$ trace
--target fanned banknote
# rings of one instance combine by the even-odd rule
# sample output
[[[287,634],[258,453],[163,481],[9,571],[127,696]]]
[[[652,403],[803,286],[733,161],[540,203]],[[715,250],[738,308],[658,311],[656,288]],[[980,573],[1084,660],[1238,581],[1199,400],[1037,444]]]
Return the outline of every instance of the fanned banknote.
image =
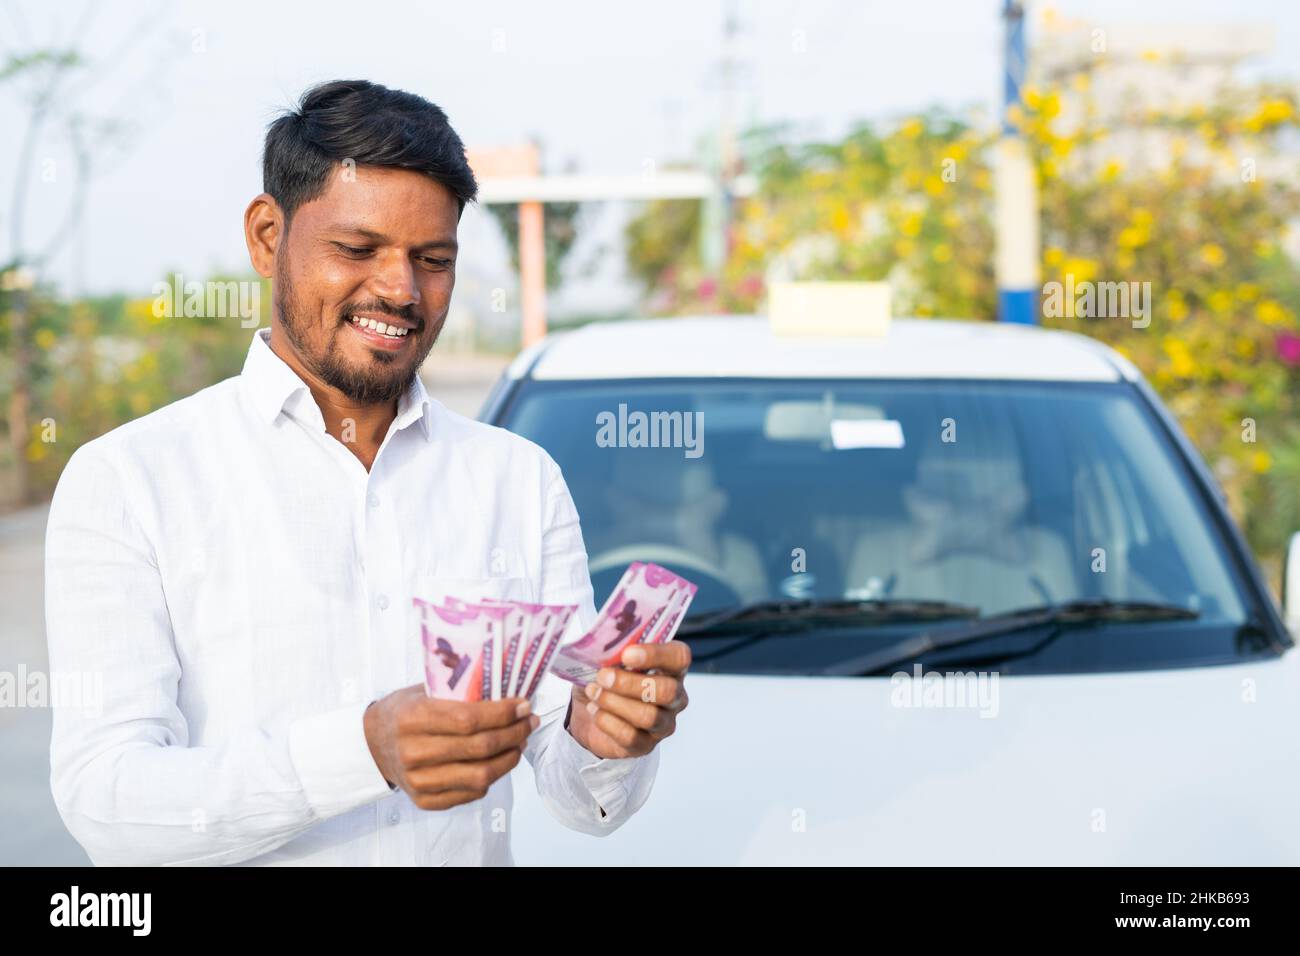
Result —
[[[628,568],[598,614],[592,628],[576,642],[559,648],[550,667],[551,673],[576,684],[590,683],[601,668],[619,665],[624,648],[636,643],[661,643],[671,640],[697,590],[696,585],[667,569],[651,563],[633,562]]]
[[[531,699],[576,605],[540,605],[523,602],[486,599],[474,602],[448,595],[441,605],[415,598],[423,654],[426,692],[430,697],[466,701],[527,697]]]

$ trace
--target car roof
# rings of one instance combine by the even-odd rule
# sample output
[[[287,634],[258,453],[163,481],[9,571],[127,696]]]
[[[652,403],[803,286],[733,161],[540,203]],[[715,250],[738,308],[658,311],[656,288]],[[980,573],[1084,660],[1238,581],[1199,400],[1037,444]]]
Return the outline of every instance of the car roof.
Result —
[[[762,316],[711,315],[691,317],[634,319],[592,323],[570,331],[554,333],[519,355],[508,374],[542,380],[590,380],[628,378],[700,378],[704,377],[964,379],[1111,382],[1139,379],[1139,372],[1119,354],[1096,340],[1075,333],[1010,323],[933,319],[893,319],[884,337],[776,337]]]

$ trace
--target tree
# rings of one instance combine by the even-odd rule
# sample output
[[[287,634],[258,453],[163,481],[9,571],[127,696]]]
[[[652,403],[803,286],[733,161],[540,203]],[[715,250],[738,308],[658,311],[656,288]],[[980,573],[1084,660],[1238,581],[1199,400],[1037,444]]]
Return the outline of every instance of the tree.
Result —
[[[123,40],[104,58],[92,61],[80,51],[97,9],[92,0],[87,1],[71,26],[68,40],[8,55],[0,67],[0,86],[15,90],[26,117],[18,144],[15,183],[8,210],[9,260],[0,266],[0,296],[8,316],[6,345],[8,394],[6,405],[7,444],[14,496],[21,502],[30,495],[26,449],[33,433],[30,421],[33,352],[31,338],[31,315],[48,262],[63,246],[80,221],[88,189],[97,171],[130,142],[131,126],[123,120],[92,113],[78,106],[87,91],[102,84],[109,71],[120,63],[127,47],[148,36],[160,22],[155,9],[129,28]],[[48,138],[62,136],[73,155],[70,196],[59,224],[38,238],[29,228],[27,213],[39,144]],[[43,177],[55,174],[48,159],[40,164]],[[10,15],[20,16],[15,6]]]

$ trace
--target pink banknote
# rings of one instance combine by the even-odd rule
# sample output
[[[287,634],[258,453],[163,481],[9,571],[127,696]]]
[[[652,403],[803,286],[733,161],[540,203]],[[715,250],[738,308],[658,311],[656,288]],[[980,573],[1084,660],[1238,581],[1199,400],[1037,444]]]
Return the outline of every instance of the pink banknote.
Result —
[[[634,643],[659,643],[671,640],[697,589],[696,585],[663,567],[650,563],[634,562],[629,567],[600,611],[591,629],[578,641],[560,648],[554,656],[551,671],[566,680],[581,684],[590,683],[601,668],[619,664],[623,650]]]

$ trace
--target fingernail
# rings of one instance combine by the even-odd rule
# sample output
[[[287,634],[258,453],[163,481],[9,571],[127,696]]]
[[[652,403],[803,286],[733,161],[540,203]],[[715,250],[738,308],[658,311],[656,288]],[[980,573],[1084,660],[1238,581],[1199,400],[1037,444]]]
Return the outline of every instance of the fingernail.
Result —
[[[586,685],[585,690],[586,696],[593,701],[597,699],[602,689],[594,683],[590,684]]]
[[[535,730],[540,724],[540,718],[536,715],[530,716],[530,724],[531,728]]]
[[[593,702],[588,704],[586,708],[588,713],[593,716],[597,713],[599,709],[597,705]]]
[[[602,670],[597,677],[597,682],[602,686],[606,688],[612,688],[615,682],[615,673],[611,670]]]
[[[526,700],[519,704],[515,712],[517,718],[522,718],[528,715],[531,711],[531,705],[529,701]]]
[[[642,665],[645,661],[645,651],[640,648],[631,648],[626,651],[623,658],[624,662],[633,666]]]

